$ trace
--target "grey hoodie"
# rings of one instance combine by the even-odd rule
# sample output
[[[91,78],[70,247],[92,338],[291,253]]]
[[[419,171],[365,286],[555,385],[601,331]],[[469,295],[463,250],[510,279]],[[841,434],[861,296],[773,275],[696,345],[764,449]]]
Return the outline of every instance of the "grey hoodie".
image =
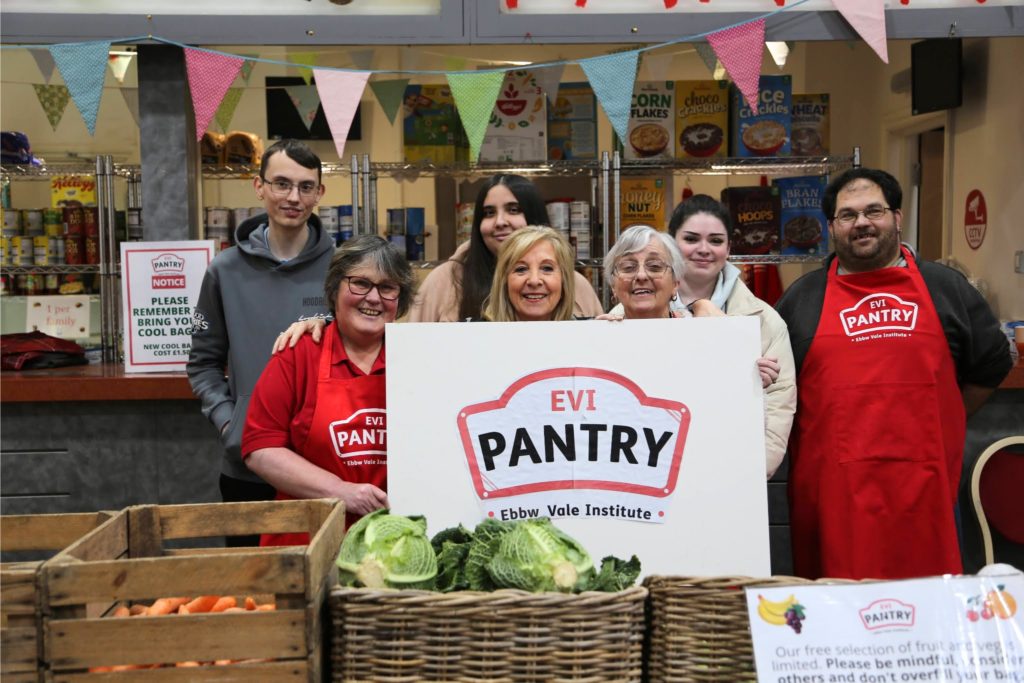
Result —
[[[262,481],[241,462],[240,445],[249,400],[258,379],[271,354],[271,347],[277,335],[296,320],[328,314],[324,293],[324,280],[334,249],[333,241],[314,214],[309,218],[310,236],[301,254],[283,263],[273,255],[266,241],[267,215],[254,216],[236,228],[236,245],[221,252],[211,263],[205,275],[193,319],[192,344],[187,372],[193,392],[201,401],[202,412],[220,433],[225,452],[221,472],[231,477],[254,482]]]

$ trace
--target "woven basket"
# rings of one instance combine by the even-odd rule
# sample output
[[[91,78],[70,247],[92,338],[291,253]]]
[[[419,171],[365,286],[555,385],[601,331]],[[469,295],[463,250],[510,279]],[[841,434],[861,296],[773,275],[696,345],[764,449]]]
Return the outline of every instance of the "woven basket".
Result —
[[[332,673],[334,681],[478,681],[503,682],[556,681],[597,682],[641,680],[645,601],[649,591],[639,586],[616,593],[589,592],[577,595],[502,590],[491,593],[469,592],[447,593],[336,588],[329,594],[332,623]]]
[[[646,645],[646,680],[654,682],[710,682],[733,683],[741,681],[756,681],[752,642],[744,588],[752,586],[770,587],[814,584],[810,580],[785,576],[766,578],[734,577],[709,577],[705,578],[650,576],[642,584],[649,589],[648,612],[648,639]]]

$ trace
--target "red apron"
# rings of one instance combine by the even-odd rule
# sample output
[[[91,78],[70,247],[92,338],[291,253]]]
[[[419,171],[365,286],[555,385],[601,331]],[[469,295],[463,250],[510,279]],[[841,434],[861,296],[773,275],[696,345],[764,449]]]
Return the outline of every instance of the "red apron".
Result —
[[[963,572],[954,518],[965,435],[965,413],[950,350],[930,295],[912,256],[904,251],[908,266],[838,276],[838,259],[831,264],[820,321],[799,376],[797,417],[790,445],[792,464],[790,490],[792,542],[796,574],[804,577],[869,578],[889,579]]]
[[[334,356],[336,325],[330,324],[325,327],[318,373],[317,401],[307,439],[304,444],[296,444],[296,451],[312,463],[350,483],[370,483],[386,491],[387,487],[386,453],[387,449],[386,422],[385,379],[383,374],[361,376],[349,379],[331,378],[331,368],[337,360]],[[260,545],[305,545],[310,541],[307,533],[263,534]],[[349,526],[361,516],[347,513],[345,526]],[[276,500],[291,500],[292,496],[278,491]]]

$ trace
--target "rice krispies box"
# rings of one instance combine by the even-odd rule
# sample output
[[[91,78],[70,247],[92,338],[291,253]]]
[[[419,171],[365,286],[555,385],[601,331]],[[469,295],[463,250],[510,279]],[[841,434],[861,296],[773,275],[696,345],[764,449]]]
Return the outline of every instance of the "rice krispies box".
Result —
[[[740,91],[734,85],[731,89],[731,148],[733,157],[789,156],[791,152],[791,111],[792,83],[790,75],[760,76],[758,96],[758,112],[755,116]]]
[[[547,159],[547,118],[545,93],[537,84],[532,72],[519,70],[507,71],[495,104],[481,148],[480,159],[484,161],[534,161]]]
[[[775,179],[772,184],[779,190],[781,231],[780,236],[781,254],[825,255],[828,250],[827,220],[822,209],[822,199],[827,183],[827,176],[803,176]]]
[[[818,93],[814,94],[792,94],[791,119],[791,152],[793,156],[824,156],[830,153],[829,93]]]
[[[675,112],[674,81],[652,81],[650,82],[637,82],[633,92],[628,129],[627,140],[623,142],[623,157],[628,160],[673,159],[675,152]]]
[[[779,188],[774,186],[729,187],[721,191],[721,201],[728,209],[731,223],[730,252],[737,255],[760,255],[778,252],[780,229],[780,203]]]
[[[727,81],[703,80],[676,81],[675,87],[676,99],[676,123],[675,154],[677,158],[692,158],[725,157],[728,151],[729,109],[729,86]]]
[[[468,143],[456,109],[449,85],[410,85],[405,90],[403,108],[404,157],[407,162],[427,161],[439,164],[468,161]]]
[[[575,159],[597,159],[597,104],[595,94],[588,82],[560,84],[553,106],[548,107],[548,159],[555,161]]]

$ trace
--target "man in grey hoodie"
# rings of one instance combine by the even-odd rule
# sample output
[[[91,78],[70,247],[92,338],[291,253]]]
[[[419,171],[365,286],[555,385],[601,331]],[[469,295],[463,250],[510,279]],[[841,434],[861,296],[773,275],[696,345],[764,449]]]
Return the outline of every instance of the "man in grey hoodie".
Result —
[[[219,432],[226,453],[221,465],[220,488],[224,502],[274,499],[275,490],[246,468],[240,457],[240,445],[250,395],[270,356],[275,337],[296,320],[327,315],[323,284],[335,244],[313,212],[324,192],[321,161],[306,144],[293,140],[281,140],[268,148],[262,158],[260,176],[254,179],[254,190],[266,209],[266,214],[252,217],[236,228],[236,245],[221,252],[211,263],[205,275],[193,321],[192,345],[187,371],[193,391],[201,401],[203,413]],[[259,536],[228,538],[228,545],[257,545]]]

